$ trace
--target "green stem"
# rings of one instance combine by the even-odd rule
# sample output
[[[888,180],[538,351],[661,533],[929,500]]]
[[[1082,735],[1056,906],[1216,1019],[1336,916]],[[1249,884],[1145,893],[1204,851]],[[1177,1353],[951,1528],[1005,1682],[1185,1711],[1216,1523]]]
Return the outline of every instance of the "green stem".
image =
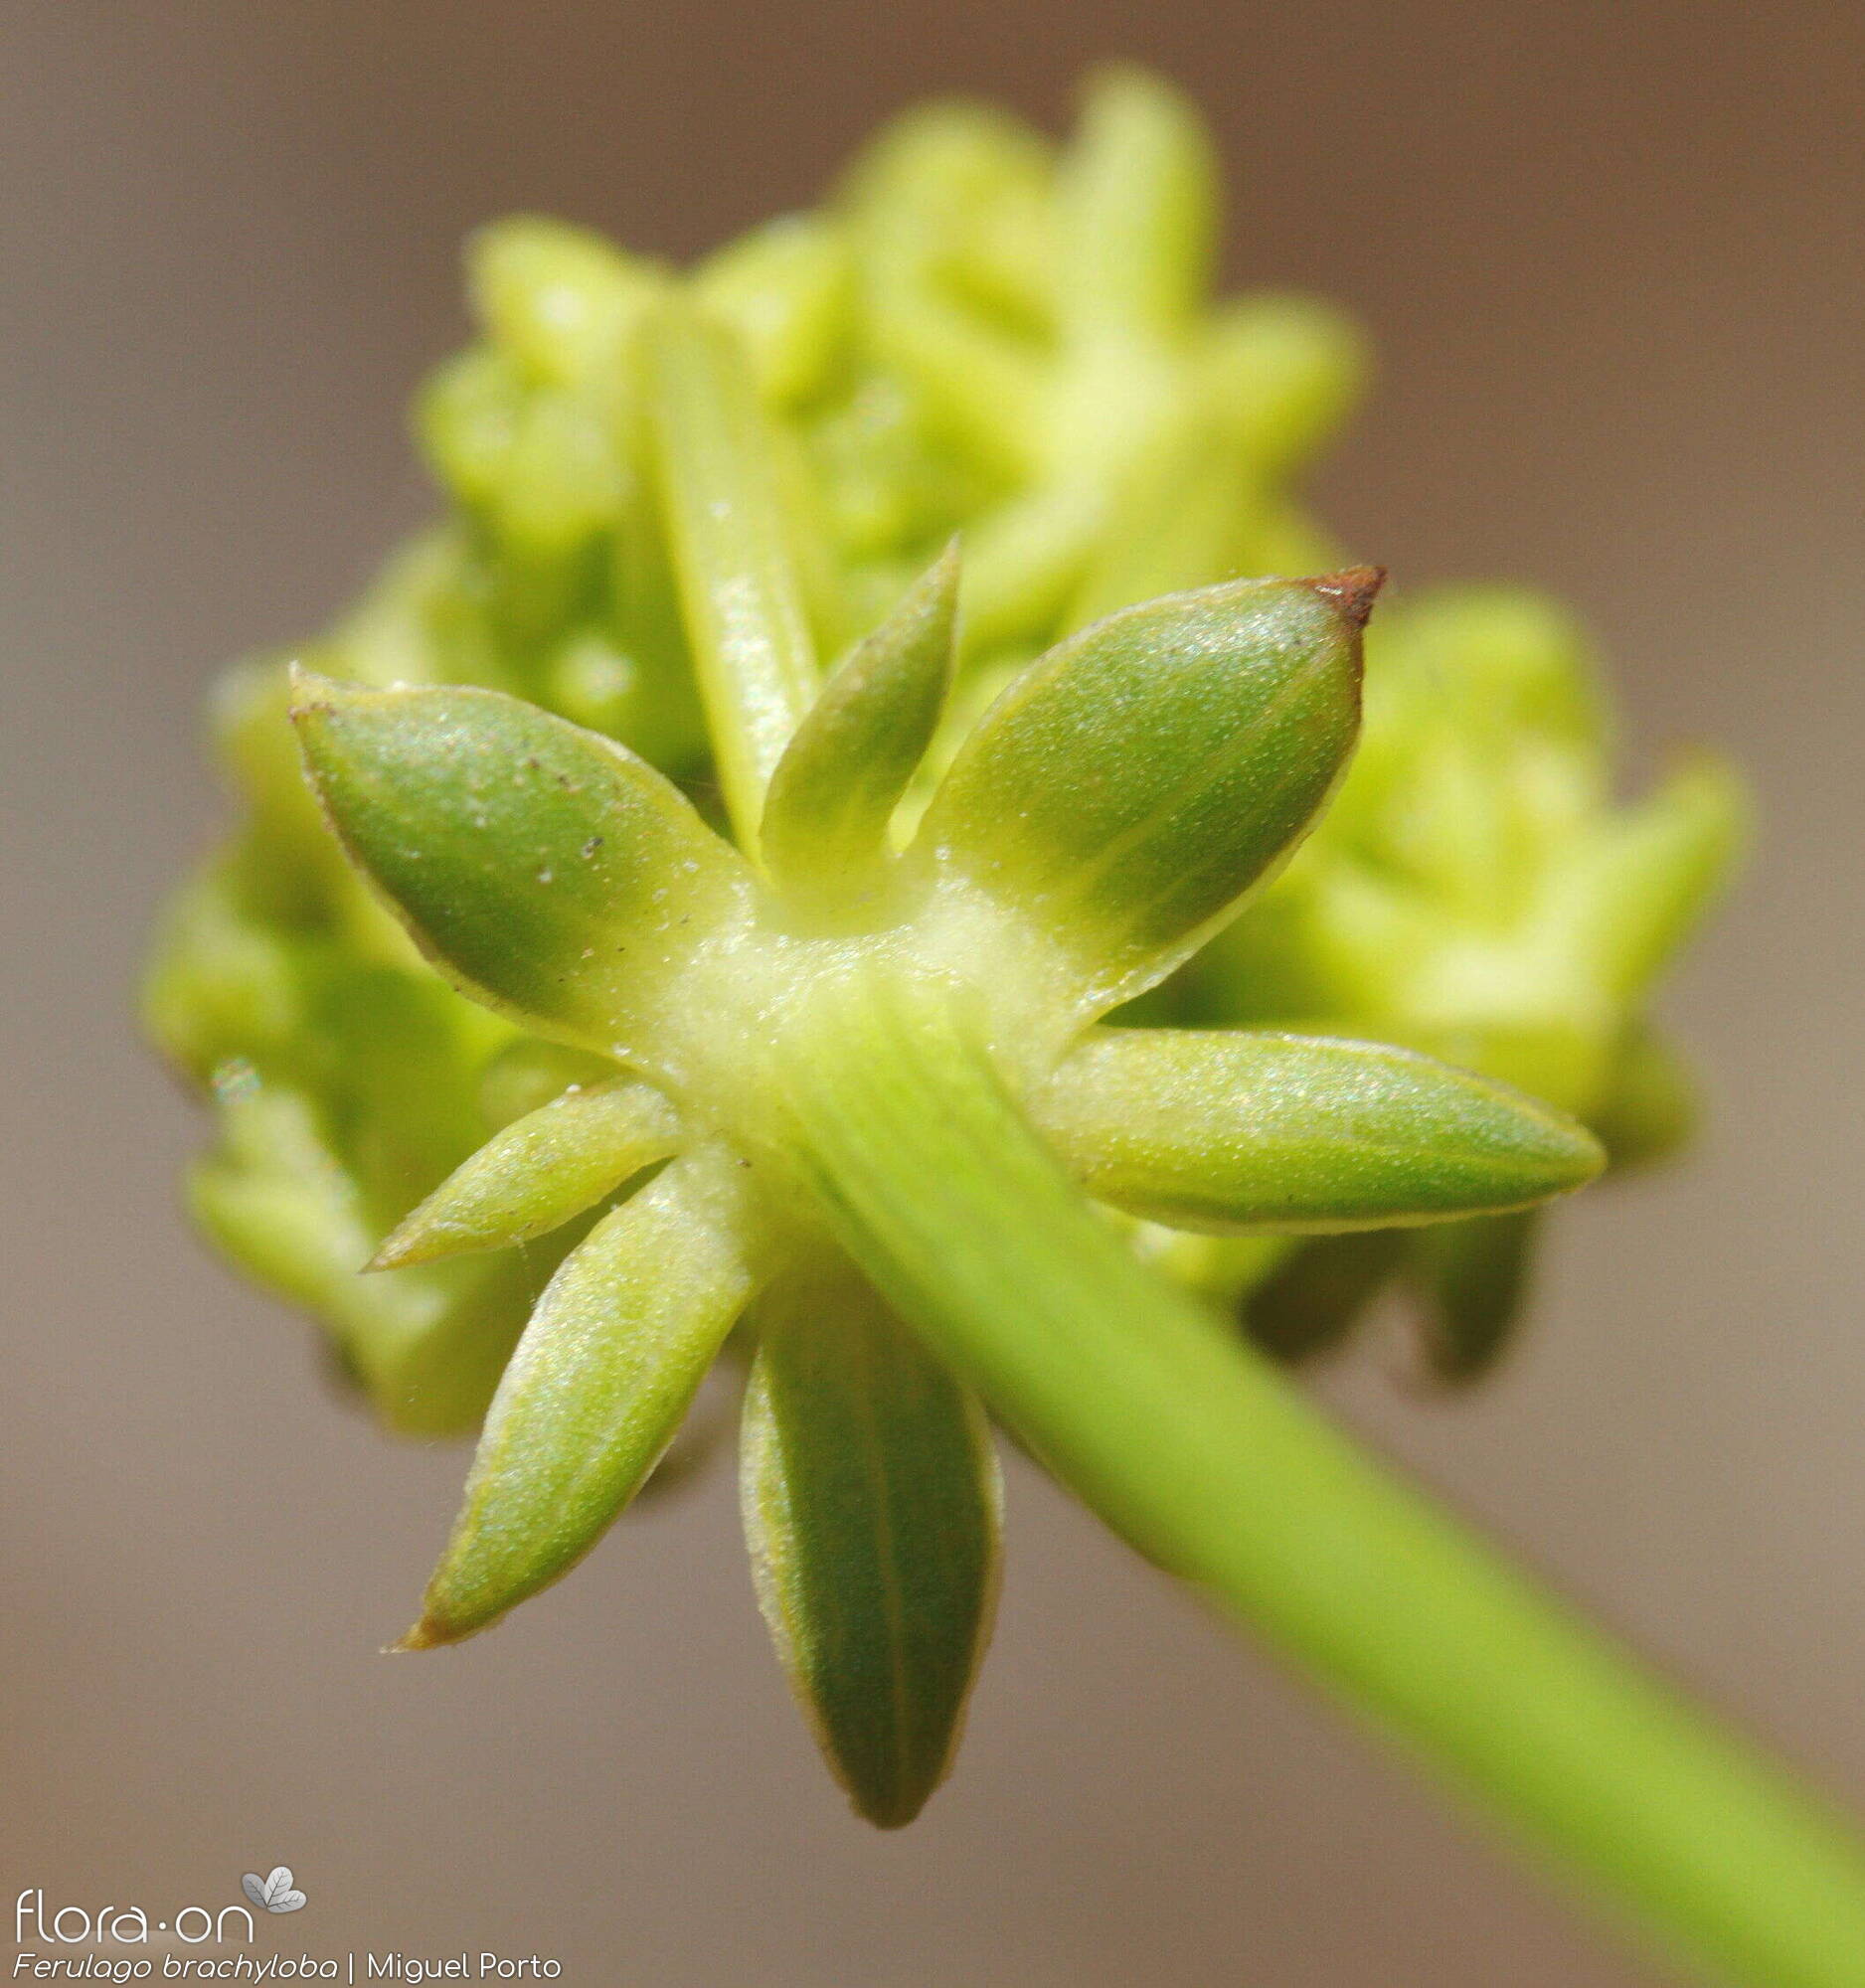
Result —
[[[785,1048],[794,1155],[826,1220],[871,1277],[1064,1481],[1139,1550],[1202,1585],[1349,1703],[1483,1800],[1528,1848],[1587,1878],[1674,1955],[1748,1988],[1857,1988],[1865,1979],[1865,1852],[1839,1818],[1513,1567],[1427,1496],[1386,1471],[1209,1315],[1146,1272],[1058,1168],[971,1038],[940,1002],[898,983],[849,979],[826,993]]]

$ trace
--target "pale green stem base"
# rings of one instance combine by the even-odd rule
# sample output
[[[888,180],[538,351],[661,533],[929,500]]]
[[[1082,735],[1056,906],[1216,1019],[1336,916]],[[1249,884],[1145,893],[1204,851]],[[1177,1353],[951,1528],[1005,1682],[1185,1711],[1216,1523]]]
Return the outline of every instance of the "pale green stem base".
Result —
[[[873,1279],[1067,1485],[1142,1552],[1184,1575],[1483,1802],[1534,1855],[1583,1875],[1671,1954],[1749,1988],[1858,1988],[1865,1980],[1865,1851],[1838,1818],[1335,1428],[1270,1365],[1186,1298],[1146,1272],[1059,1170],[983,1056],[940,1002],[894,982],[850,980],[831,990],[789,1042],[783,1077],[794,1114],[794,1158],[832,1229]]]

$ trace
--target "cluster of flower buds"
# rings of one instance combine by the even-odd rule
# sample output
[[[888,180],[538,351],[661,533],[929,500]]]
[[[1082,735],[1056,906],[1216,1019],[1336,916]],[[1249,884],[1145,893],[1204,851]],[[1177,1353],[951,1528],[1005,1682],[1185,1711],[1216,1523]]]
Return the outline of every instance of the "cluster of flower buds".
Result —
[[[338,1362],[398,1428],[484,1431],[462,1514],[412,1645],[478,1630],[574,1564],[649,1477],[735,1325],[756,1341],[745,1449],[747,1515],[765,1612],[834,1765],[875,1820],[907,1820],[942,1772],[989,1614],[997,1498],[983,1413],[836,1244],[843,1198],[810,1103],[837,1035],[957,1032],[1058,1162],[1145,1255],[1235,1304],[1258,1339],[1292,1353],[1330,1342],[1401,1271],[1428,1292],[1434,1364],[1460,1376],[1493,1358],[1533,1207],[1598,1169],[1585,1120],[1629,1158],[1674,1136],[1680,1080],[1643,1015],[1651,981],[1723,862],[1737,809],[1726,775],[1696,765],[1628,814],[1609,803],[1600,718],[1571,634],[1545,608],[1506,594],[1420,601],[1372,644],[1365,746],[1315,835],[1276,873],[1337,786],[1356,738],[1371,570],[1275,579],[1334,566],[1288,485],[1353,396],[1359,345],[1325,309],[1281,298],[1207,304],[1213,171],[1196,121],[1159,83],[1122,71],[1102,78],[1067,148],[974,108],[925,111],[887,135],[823,212],[772,225],[681,276],[554,223],[508,223],[474,245],[471,281],[485,337],[427,387],[420,426],[452,510],[322,642],[234,672],[217,714],[247,819],[172,909],[148,987],[151,1030],[216,1102],[221,1137],[191,1182],[200,1223],[243,1268],[323,1320]]]

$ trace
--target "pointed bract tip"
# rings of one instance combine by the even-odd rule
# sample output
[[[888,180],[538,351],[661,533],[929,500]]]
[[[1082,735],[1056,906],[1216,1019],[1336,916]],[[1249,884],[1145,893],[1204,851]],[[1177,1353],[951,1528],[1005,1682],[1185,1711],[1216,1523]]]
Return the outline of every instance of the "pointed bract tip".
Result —
[[[908,602],[917,603],[919,613],[932,611],[945,618],[954,612],[961,576],[961,550],[959,538],[955,533],[944,545],[937,556],[909,585],[902,597],[899,612],[910,612]]]
[[[1388,576],[1385,568],[1372,566],[1360,566],[1311,580],[1308,584],[1335,604],[1346,620],[1357,630],[1365,628],[1375,600]]]
[[[1572,1192],[1591,1184],[1605,1172],[1609,1162],[1609,1155],[1604,1143],[1588,1128],[1574,1121],[1566,1129],[1568,1136],[1557,1156],[1558,1184],[1554,1191],[1558,1193]]]
[[[939,554],[910,585],[903,597],[903,607],[908,599],[919,601],[923,606],[933,605],[940,614],[948,614],[953,610],[962,573],[960,537],[954,533],[946,542]]]
[[[421,1244],[429,1240],[423,1229],[405,1220],[386,1237],[372,1256],[362,1266],[363,1273],[368,1274],[407,1266],[423,1261],[424,1253]]]
[[[287,666],[287,715],[294,724],[321,710],[327,711],[351,688],[293,661]]]
[[[383,1653],[388,1655],[419,1653],[443,1646],[456,1639],[446,1633],[444,1627],[428,1617],[424,1617],[393,1644],[386,1647]]]

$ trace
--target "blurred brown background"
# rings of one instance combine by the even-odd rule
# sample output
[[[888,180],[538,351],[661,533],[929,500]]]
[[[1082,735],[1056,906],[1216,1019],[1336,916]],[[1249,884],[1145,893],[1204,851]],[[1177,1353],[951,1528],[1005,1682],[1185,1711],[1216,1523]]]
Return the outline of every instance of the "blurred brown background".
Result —
[[[1865,1324],[1861,1324],[1865,912],[1860,907],[1865,294],[1861,14],[1851,5],[1504,7],[1463,0],[1290,8],[978,0],[908,6],[312,0],[17,0],[4,9],[4,671],[7,693],[6,1303],[0,1541],[0,1900],[43,1884],[52,1903],[232,1901],[241,1871],[289,1862],[312,1901],[280,1945],[554,1953],[570,1981],[657,1988],[1035,1988],[1143,1982],[1162,1988],[1600,1988],[1649,1980],[1465,1825],[1019,1467],[1004,1615],[955,1781],[904,1838],[858,1827],[820,1773],[762,1642],[726,1474],[623,1530],[577,1578],[461,1654],[385,1663],[451,1507],[463,1456],[386,1444],[314,1384],[304,1332],[208,1260],[174,1214],[176,1170],[200,1129],[130,1034],[127,986],[155,898],[216,818],[195,743],[197,694],[230,653],[314,628],[424,502],[400,422],[416,375],[459,336],[454,245],[471,223],[515,207],[565,211],[654,249],[686,251],[816,190],[876,118],[929,88],[984,88],[1053,123],[1086,60],[1129,53],[1181,79],[1215,118],[1234,177],[1233,276],[1320,288],[1362,311],[1384,352],[1384,388],[1328,479],[1346,538],[1408,579],[1498,575],[1543,580],[1582,606],[1615,657],[1636,743],[1711,734],[1745,753],[1766,797],[1763,859],[1673,1002],[1720,1093],[1715,1136],[1692,1168],[1571,1211],[1526,1354],[1493,1392],[1454,1411],[1405,1401],[1371,1356],[1327,1385],[1351,1416],[1865,1807]]]

